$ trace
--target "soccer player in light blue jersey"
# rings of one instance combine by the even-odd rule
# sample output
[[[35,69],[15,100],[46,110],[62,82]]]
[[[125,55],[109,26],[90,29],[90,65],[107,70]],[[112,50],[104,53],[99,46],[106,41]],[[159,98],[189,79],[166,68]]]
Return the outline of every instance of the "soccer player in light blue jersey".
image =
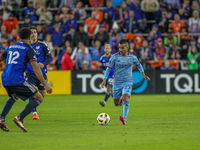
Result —
[[[142,66],[135,55],[128,53],[129,46],[127,40],[124,39],[120,41],[119,46],[119,52],[114,54],[111,58],[109,62],[109,64],[104,75],[104,79],[102,83],[101,82],[101,86],[103,89],[105,85],[109,74],[113,67],[114,67],[114,74],[113,93],[113,97],[115,105],[118,106],[120,102],[122,95],[123,107],[123,116],[119,116],[120,121],[122,121],[123,125],[125,125],[129,110],[130,106],[129,103],[129,99],[131,95],[132,89],[133,80],[132,75],[132,67],[133,63],[136,64],[139,70],[142,74],[145,80],[150,81],[150,78],[147,76],[145,74]]]
[[[113,80],[114,76],[114,67],[110,72],[107,79],[106,85],[107,91],[105,95],[104,101],[100,101],[100,103],[99,101],[100,105],[104,107],[106,103],[110,96],[110,95],[113,96],[112,89],[114,78]],[[100,70],[101,70],[104,75],[106,70],[106,69],[108,66],[109,60],[111,57],[111,46],[110,44],[106,44],[104,47],[105,55],[101,56],[100,61]]]

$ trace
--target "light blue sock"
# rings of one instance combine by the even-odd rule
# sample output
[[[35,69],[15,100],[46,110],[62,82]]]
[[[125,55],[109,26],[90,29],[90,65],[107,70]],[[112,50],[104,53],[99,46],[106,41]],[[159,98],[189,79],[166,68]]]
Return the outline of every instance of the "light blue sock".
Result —
[[[127,100],[123,101],[123,116],[127,118],[129,110],[130,107],[129,102],[130,101]]]

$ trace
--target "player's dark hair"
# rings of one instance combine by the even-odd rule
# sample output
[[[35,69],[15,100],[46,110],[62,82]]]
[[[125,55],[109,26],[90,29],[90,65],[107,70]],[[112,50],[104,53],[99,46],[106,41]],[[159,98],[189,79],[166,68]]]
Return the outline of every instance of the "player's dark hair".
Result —
[[[119,43],[120,44],[126,44],[128,47],[128,41],[126,39],[122,39]]]
[[[36,26],[30,26],[29,29],[35,29],[37,32],[37,30]]]
[[[20,39],[23,40],[29,39],[29,38],[31,34],[31,30],[27,27],[24,27],[20,29],[19,34]]]

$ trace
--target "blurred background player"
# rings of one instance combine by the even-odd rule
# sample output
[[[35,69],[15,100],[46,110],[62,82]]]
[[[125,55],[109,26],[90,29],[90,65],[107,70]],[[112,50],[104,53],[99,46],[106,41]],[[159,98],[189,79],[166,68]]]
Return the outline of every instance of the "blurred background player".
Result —
[[[112,93],[113,89],[112,88],[113,84],[114,72],[114,67],[110,72],[108,76],[108,78],[106,82],[107,92],[105,95],[104,101],[100,101],[100,103],[99,101],[100,105],[104,107],[106,103],[110,96],[113,96],[113,91]],[[104,75],[106,70],[106,69],[108,66],[109,61],[111,57],[111,46],[110,44],[106,44],[104,47],[105,55],[103,55],[100,59],[100,70],[101,70]]]
[[[24,72],[28,63],[29,62],[30,62],[35,74],[44,86],[47,92],[48,93],[52,93],[52,89],[48,86],[44,78],[37,62],[36,54],[29,44],[31,32],[29,28],[22,28],[19,33],[20,38],[22,41],[14,44],[0,54],[0,61],[3,59],[8,58],[6,61],[6,67],[3,72],[1,77],[2,79],[3,86],[4,86],[7,92],[9,97],[10,97],[6,103],[2,112],[0,116],[0,128],[4,131],[10,131],[5,122],[5,119],[8,113],[17,99],[19,98],[25,101],[26,100],[30,98],[34,99],[28,103],[23,111],[17,116],[13,119],[14,123],[19,127],[25,132],[27,132],[27,130],[24,126],[23,124],[23,120],[26,116],[30,114],[33,108],[35,108],[40,105],[43,100],[43,97],[38,91],[32,84],[25,80],[24,76]]]
[[[133,63],[136,64],[139,70],[142,74],[144,79],[148,80],[149,82],[150,78],[149,77],[145,75],[142,65],[141,65],[136,56],[130,53],[128,53],[129,46],[127,40],[124,39],[119,42],[119,52],[114,54],[110,59],[109,63],[104,75],[104,79],[101,85],[102,89],[106,84],[106,82],[110,73],[114,66],[115,70],[113,71],[115,72],[114,76],[113,91],[113,97],[115,105],[116,106],[118,106],[120,103],[121,97],[122,95],[123,107],[123,116],[119,116],[120,122],[121,120],[123,124],[125,126],[128,113],[130,107],[129,103],[129,99],[131,95],[133,82],[132,71]]]
[[[43,74],[43,76],[47,83],[47,65],[50,64],[53,59],[48,47],[47,46],[47,45],[37,40],[37,30],[35,26],[30,26],[32,27],[29,27],[31,31],[30,42],[31,42],[30,45],[36,52],[37,61],[39,66],[40,67]],[[26,80],[27,80],[31,83],[36,86],[43,97],[45,97],[46,92],[45,91],[44,85],[43,85],[34,73],[33,69],[30,63],[29,63],[26,70]],[[35,107],[33,110],[33,118],[31,119],[35,120],[40,119],[37,113],[37,111]],[[30,103],[32,100],[33,99],[29,99]]]

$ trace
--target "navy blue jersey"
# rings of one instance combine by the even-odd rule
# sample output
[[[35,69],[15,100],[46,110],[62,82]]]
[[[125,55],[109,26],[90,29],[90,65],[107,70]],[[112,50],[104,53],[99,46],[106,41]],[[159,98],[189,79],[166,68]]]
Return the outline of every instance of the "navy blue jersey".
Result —
[[[30,44],[30,45],[36,52],[37,61],[38,63],[42,63],[45,62],[46,57],[47,55],[51,55],[49,50],[47,46],[45,46],[47,45],[39,41],[34,44]],[[34,73],[33,69],[30,63],[29,62],[26,70],[26,73]],[[45,64],[44,65],[44,66],[41,70],[43,74],[47,73],[47,68]]]
[[[2,74],[2,82],[4,86],[6,86],[17,85],[22,83],[25,81],[24,77],[24,73],[27,66],[27,63],[33,61],[37,61],[36,54],[33,48],[32,48],[27,44],[22,41],[20,42],[15,44],[8,47],[8,49],[3,52],[2,51],[1,57],[3,58],[7,58],[6,61],[6,66]]]
[[[104,55],[102,55],[100,59],[100,67],[101,71],[106,70],[107,66],[108,68],[109,61],[111,57],[111,55],[108,57],[107,57]],[[114,78],[114,69],[113,67],[109,74],[108,78]]]

